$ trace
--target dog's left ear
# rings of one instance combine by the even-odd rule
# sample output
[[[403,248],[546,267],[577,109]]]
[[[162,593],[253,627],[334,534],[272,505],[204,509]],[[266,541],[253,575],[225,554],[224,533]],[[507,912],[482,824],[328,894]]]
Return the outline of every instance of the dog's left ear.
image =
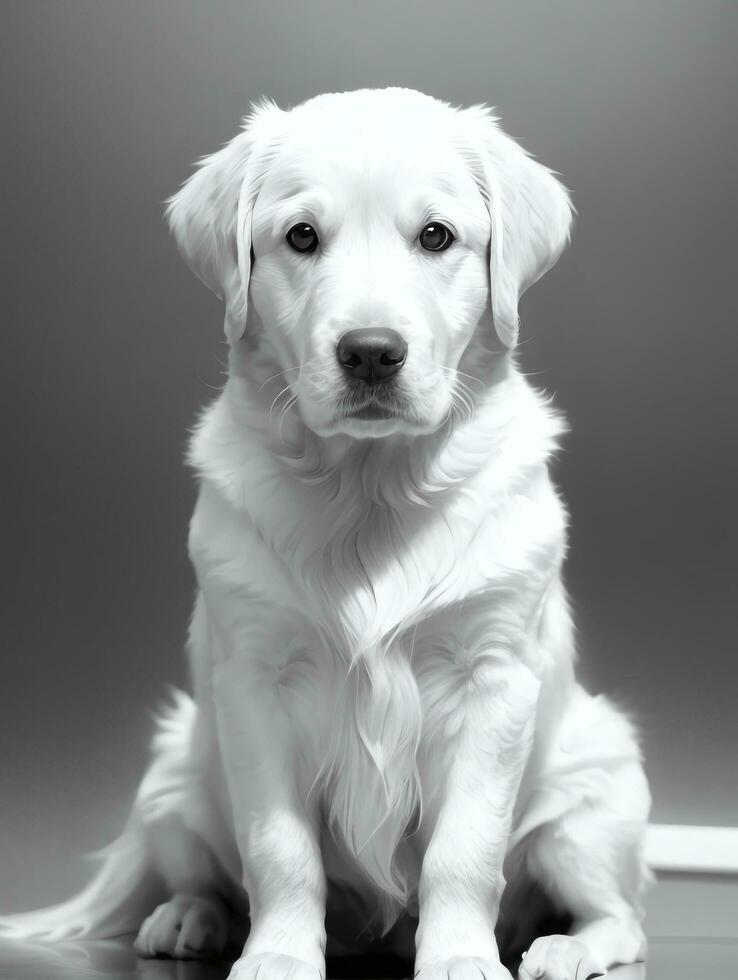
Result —
[[[226,304],[225,331],[228,339],[232,344],[244,334],[248,309],[248,290],[252,260],[251,237],[251,215],[257,194],[270,163],[281,144],[280,133],[287,113],[268,99],[254,105],[244,121],[243,130],[219,151],[200,160],[196,171],[167,203],[166,215],[172,232],[190,268]]]
[[[483,173],[474,173],[490,214],[491,235],[490,248],[490,286],[492,313],[497,334],[508,348],[515,347],[519,326],[518,302],[523,293],[554,265],[569,240],[573,209],[568,192],[549,169],[533,160],[521,146],[502,131],[486,106],[475,106],[469,109],[477,135],[476,146]]]

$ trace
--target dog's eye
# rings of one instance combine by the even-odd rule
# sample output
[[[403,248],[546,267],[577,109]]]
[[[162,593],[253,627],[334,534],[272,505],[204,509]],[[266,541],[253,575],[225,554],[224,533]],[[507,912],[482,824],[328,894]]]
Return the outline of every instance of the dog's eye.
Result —
[[[315,251],[318,245],[319,241],[317,233],[313,227],[305,222],[301,222],[290,228],[286,235],[286,240],[292,249],[301,253],[310,253]]]
[[[450,229],[440,222],[433,222],[426,225],[421,231],[418,239],[422,247],[429,251],[438,252],[446,250],[456,240]]]

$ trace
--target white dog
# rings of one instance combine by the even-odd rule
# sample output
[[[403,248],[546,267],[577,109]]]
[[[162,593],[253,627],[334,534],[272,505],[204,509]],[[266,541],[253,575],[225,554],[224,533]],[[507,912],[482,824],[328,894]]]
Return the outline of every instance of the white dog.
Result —
[[[514,359],[520,294],[554,264],[569,238],[569,196],[552,174],[503,133],[486,105],[459,109],[410,89],[390,88],[318,96],[288,111],[262,100],[229,145],[206,159],[168,205],[170,226],[190,266],[225,302],[229,381],[194,431],[189,458],[201,481],[188,543],[199,586],[188,640],[195,700],[180,694],[164,720],[127,826],[86,891],[60,907],[3,919],[5,933],[28,939],[109,936],[137,930],[140,954],[191,957],[221,950],[250,915],[250,934],[230,976],[239,980],[315,980],[324,976],[326,939],[341,950],[381,933],[399,945],[415,930],[415,969],[418,980],[510,979],[500,960],[500,943],[525,949],[524,926],[534,924],[531,881],[573,920],[571,934],[539,936],[522,956],[521,979],[579,980],[645,956],[641,900],[648,877],[641,851],[650,797],[633,728],[607,700],[587,694],[575,681],[573,633],[562,576],[567,516],[546,469],[564,423],[518,371]]]

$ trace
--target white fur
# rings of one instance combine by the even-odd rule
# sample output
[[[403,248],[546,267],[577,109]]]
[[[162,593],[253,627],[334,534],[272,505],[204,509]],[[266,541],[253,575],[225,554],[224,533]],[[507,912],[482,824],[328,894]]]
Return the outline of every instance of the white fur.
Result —
[[[402,940],[402,923],[418,915],[416,970],[421,979],[505,976],[494,931],[502,897],[530,877],[575,918],[573,935],[538,938],[521,964],[521,979],[575,980],[644,955],[640,898],[647,877],[640,850],[650,801],[632,725],[606,699],[589,696],[575,681],[573,632],[561,574],[567,517],[546,470],[564,424],[514,364],[518,296],[554,263],[569,237],[569,195],[552,175],[505,135],[485,105],[461,110],[412,90],[392,88],[319,96],[287,112],[263,100],[228,146],[207,158],[169,204],[170,225],[191,267],[225,300],[230,379],[194,430],[189,458],[201,482],[188,545],[200,585],[188,640],[196,698],[180,697],[160,736],[124,841],[139,855],[108,897],[117,929],[150,914],[156,901],[141,885],[153,870],[168,897],[141,929],[140,952],[194,955],[224,944],[223,908],[244,918],[248,894],[252,930],[231,977],[316,978],[324,973],[325,917],[357,909],[354,937],[363,926]],[[335,353],[338,337],[354,326],[394,327],[409,343],[389,421],[356,420]],[[111,909],[102,924],[92,903],[4,920],[17,936],[111,934]],[[431,218],[449,224],[457,239],[445,253],[423,252],[416,235]],[[288,249],[284,234],[297,221],[309,221],[321,234],[319,252],[304,256]],[[506,921],[516,926],[526,910],[512,907]]]

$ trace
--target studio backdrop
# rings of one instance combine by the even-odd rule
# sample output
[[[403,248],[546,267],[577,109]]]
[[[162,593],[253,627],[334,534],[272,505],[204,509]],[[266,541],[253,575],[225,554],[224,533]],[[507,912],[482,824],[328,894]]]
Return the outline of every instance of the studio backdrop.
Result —
[[[2,371],[3,545],[2,682],[0,686],[0,910],[44,905],[70,893],[88,874],[81,853],[106,844],[118,833],[146,758],[153,714],[172,684],[187,686],[183,648],[195,583],[186,556],[187,527],[196,487],[183,459],[188,426],[222,384],[226,353],[220,303],[187,271],[162,221],[163,202],[191,172],[191,162],[231,138],[252,101],[266,94],[286,108],[321,92],[393,85],[413,87],[457,105],[495,104],[505,129],[563,177],[578,211],[571,249],[522,302],[521,365],[569,417],[571,428],[554,470],[573,520],[566,576],[576,610],[582,677],[591,690],[609,693],[639,719],[654,797],[654,819],[664,823],[738,825],[736,662],[738,446],[735,185],[738,168],[738,3],[665,0],[537,2],[389,2],[130,0],[4,0],[2,40]]]

